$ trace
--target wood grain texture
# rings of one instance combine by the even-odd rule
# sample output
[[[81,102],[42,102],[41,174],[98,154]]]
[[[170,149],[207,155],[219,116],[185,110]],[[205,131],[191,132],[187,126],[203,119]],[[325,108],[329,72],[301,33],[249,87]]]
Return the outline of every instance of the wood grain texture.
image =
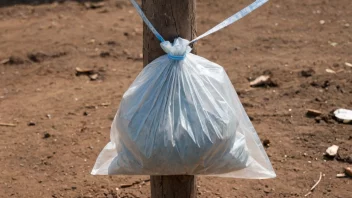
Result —
[[[154,26],[158,32],[162,35],[164,39],[173,42],[174,38],[181,37],[190,40],[196,37],[196,33],[195,12],[196,8],[195,4],[195,0],[142,0],[142,8],[145,13],[147,17]],[[159,40],[155,36],[144,23],[143,34],[143,49],[144,65],[146,65],[160,56],[165,54],[161,48]],[[196,53],[195,49],[193,49],[192,53]]]
[[[183,175],[178,175],[176,176],[151,176],[151,192],[152,198],[196,198],[196,192],[197,194],[196,185],[196,178],[195,176]]]

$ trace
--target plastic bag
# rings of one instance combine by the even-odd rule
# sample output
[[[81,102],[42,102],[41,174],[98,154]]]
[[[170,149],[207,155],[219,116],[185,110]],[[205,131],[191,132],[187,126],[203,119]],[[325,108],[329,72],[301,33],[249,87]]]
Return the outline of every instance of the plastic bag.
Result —
[[[226,177],[249,178],[271,178],[276,176],[258,136],[242,106],[240,101],[232,84],[223,68],[215,63],[196,55],[190,53],[190,41],[179,38],[172,44],[167,41],[162,41],[161,46],[167,54],[158,58],[144,68],[123,96],[120,106],[111,127],[111,140],[100,154],[92,171],[93,175],[111,175],[115,174],[128,175],[216,175]]]

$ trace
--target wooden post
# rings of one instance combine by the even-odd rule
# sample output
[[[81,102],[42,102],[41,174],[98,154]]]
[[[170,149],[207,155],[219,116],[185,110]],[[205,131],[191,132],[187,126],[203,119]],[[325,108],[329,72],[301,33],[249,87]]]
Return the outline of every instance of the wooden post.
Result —
[[[164,39],[173,42],[174,38],[181,37],[190,40],[196,37],[195,8],[195,0],[142,0],[142,10],[158,32],[162,35]],[[144,65],[146,65],[157,58],[164,54],[160,46],[160,42],[144,23],[143,36],[143,49]],[[195,49],[193,49],[192,53],[195,53]]]
[[[180,37],[190,40],[196,37],[195,8],[195,0],[142,0],[142,9],[150,21],[159,33],[163,36],[165,40],[173,41],[175,38]],[[196,198],[196,180],[194,176],[188,175],[180,175],[176,176],[151,176],[151,198]],[[159,41],[148,28],[144,23],[143,38],[143,48],[144,66],[165,53],[161,49]],[[196,53],[194,49],[192,53]]]

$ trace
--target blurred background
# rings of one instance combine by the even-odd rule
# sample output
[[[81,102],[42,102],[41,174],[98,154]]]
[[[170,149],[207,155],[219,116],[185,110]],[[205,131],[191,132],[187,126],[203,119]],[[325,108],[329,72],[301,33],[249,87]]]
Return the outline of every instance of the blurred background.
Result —
[[[90,172],[98,154],[109,140],[109,128],[122,96],[142,68],[142,21],[128,0],[85,1],[23,0],[0,0],[0,197],[26,197],[30,198],[47,197],[106,197],[145,198],[150,197],[149,176],[91,176]],[[352,109],[352,12],[350,0],[284,0],[272,0],[267,4],[231,26],[199,41],[197,45],[198,54],[223,66],[226,70],[265,147],[277,174],[277,178],[269,180],[251,180],[198,177],[198,197],[247,198],[272,197],[303,197],[317,181],[321,171],[324,177],[309,197],[352,197],[351,179],[335,177],[352,163],[352,125],[341,123],[332,116],[331,112],[338,108]],[[248,0],[226,1],[197,0],[197,23],[199,35],[252,2]],[[326,149],[333,145],[339,146],[338,155],[330,157],[324,155]],[[250,82],[263,75],[271,79],[263,84],[250,86]]]
[[[34,5],[46,4],[50,4],[55,2],[57,3],[61,3],[68,2],[68,1],[81,3],[88,2],[100,2],[104,0],[1,0],[0,2],[0,6],[4,7],[7,6],[19,5],[22,4],[36,6]]]

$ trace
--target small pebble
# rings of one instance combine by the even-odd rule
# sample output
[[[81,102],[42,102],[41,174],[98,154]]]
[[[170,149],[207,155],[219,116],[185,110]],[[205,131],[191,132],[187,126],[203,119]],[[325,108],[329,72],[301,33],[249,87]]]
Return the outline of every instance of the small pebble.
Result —
[[[350,177],[352,177],[352,168],[350,167],[346,167],[345,170],[345,174],[349,176]]]
[[[263,146],[265,147],[269,147],[270,145],[270,140],[266,139],[263,141]]]
[[[35,122],[31,121],[26,125],[31,126],[35,126],[37,124]]]
[[[43,138],[46,139],[52,136],[50,134],[46,132],[46,134],[45,132]]]

